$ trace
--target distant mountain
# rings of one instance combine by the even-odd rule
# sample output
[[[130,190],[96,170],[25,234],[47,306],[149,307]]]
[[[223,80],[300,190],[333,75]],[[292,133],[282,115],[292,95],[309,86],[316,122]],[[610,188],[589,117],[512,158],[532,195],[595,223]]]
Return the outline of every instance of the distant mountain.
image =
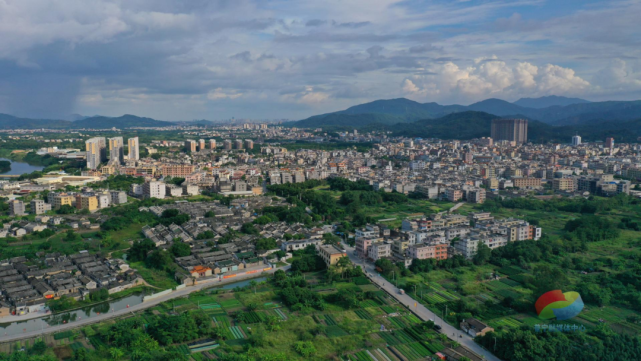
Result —
[[[21,118],[6,114],[0,114],[0,129],[39,129],[43,128],[50,129],[60,129],[67,128],[71,123],[70,121],[62,120],[37,119]]]
[[[571,98],[560,96],[551,95],[553,96],[547,96],[536,98],[522,98],[512,103],[522,107],[540,109],[554,106],[565,106],[575,104],[579,104],[590,103],[590,101],[578,98]]]
[[[361,127],[373,124],[384,124],[405,123],[423,119],[430,119],[439,118],[448,114],[467,111],[477,111],[492,114],[501,117],[519,117],[555,125],[587,124],[606,121],[627,121],[641,118],[641,101],[627,101],[585,102],[566,105],[555,105],[542,108],[525,107],[517,104],[498,99],[489,99],[472,104],[468,106],[454,105],[443,106],[436,103],[420,103],[407,99],[401,99],[379,100],[354,106],[342,111],[314,116],[298,121],[285,123],[285,126],[310,127]],[[569,102],[582,101],[578,99],[559,97],[546,97],[529,100],[530,103],[539,104],[546,102]],[[521,99],[521,103],[529,101]]]
[[[490,98],[470,105],[465,108],[468,110],[479,111],[501,116],[515,115],[520,114],[526,115],[530,118],[530,113],[532,113],[532,109],[526,108],[510,103],[506,101],[494,98]]]
[[[151,118],[140,117],[128,114],[118,117],[95,116],[75,121],[70,126],[70,128],[77,129],[109,129],[114,127],[120,129],[135,127],[162,127],[174,125],[174,123],[156,120]]]

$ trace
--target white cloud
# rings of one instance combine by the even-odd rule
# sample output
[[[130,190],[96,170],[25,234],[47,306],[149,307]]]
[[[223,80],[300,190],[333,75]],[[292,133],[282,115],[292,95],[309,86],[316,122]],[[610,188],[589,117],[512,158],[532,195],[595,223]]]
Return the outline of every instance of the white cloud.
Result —
[[[224,92],[222,88],[217,88],[212,91],[208,92],[207,97],[208,99],[212,100],[231,99],[235,99],[239,98],[243,96],[243,94],[235,91],[228,92]]]
[[[530,95],[575,94],[586,90],[590,87],[590,83],[576,75],[573,70],[556,65],[548,64],[540,68],[530,63],[522,62],[510,65],[493,57],[489,58],[477,59],[474,66],[462,68],[453,62],[447,62],[443,64],[434,64],[428,68],[430,75],[416,75],[411,78],[404,79],[401,88],[402,92],[428,97],[437,96],[440,100],[458,96],[468,101],[476,101],[492,97],[514,97],[520,95]]]

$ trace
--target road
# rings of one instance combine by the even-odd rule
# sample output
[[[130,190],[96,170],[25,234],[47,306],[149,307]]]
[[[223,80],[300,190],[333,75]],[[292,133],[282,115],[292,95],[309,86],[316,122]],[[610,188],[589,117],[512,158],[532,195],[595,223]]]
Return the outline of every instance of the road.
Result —
[[[424,321],[433,320],[434,323],[442,327],[440,332],[446,335],[452,340],[457,342],[487,360],[496,361],[500,361],[500,359],[474,342],[470,336],[445,322],[439,317],[420,303],[415,300],[407,294],[401,295],[398,288],[378,274],[373,264],[367,262],[355,255],[355,249],[344,243],[342,244],[352,262],[361,266],[371,281],[381,288],[388,292],[394,298],[407,307],[420,318]]]
[[[243,275],[228,279],[224,279],[221,281],[213,280],[201,283],[194,286],[189,286],[183,289],[175,291],[169,294],[126,308],[84,319],[80,319],[75,321],[60,325],[49,327],[39,330],[21,333],[16,335],[0,336],[0,343],[14,341],[39,336],[44,334],[60,332],[68,329],[80,327],[114,318],[120,317],[130,313],[134,313],[154,306],[160,303],[176,298],[181,297],[200,290],[204,288],[213,287],[230,284],[249,279],[262,277],[266,275],[271,274],[280,269],[287,271],[291,267],[289,265],[256,274]]]
[[[448,210],[449,213],[453,212],[459,208],[466,203],[464,202],[460,202],[458,203]]]

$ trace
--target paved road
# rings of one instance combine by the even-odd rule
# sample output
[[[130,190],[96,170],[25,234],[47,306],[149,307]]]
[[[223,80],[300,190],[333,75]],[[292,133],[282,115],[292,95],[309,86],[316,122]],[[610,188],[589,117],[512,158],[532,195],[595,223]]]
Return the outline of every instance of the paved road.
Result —
[[[280,269],[287,271],[291,267],[288,265],[257,274],[242,275],[228,279],[223,279],[222,281],[212,280],[198,284],[194,286],[189,286],[185,288],[157,298],[126,308],[84,319],[80,319],[69,323],[45,328],[42,330],[31,331],[15,335],[4,336],[0,336],[0,343],[35,337],[45,334],[63,331],[67,329],[76,328],[118,317],[131,313],[137,312],[154,306],[165,301],[187,295],[205,288],[235,283],[241,281],[249,279],[262,277],[268,274],[271,274]]]
[[[443,320],[431,311],[408,295],[401,295],[398,288],[378,274],[374,265],[354,255],[355,249],[344,243],[342,243],[350,259],[356,264],[361,266],[371,280],[381,288],[385,290],[401,303],[410,309],[424,321],[431,320],[442,327],[441,332],[446,335],[452,340],[466,347],[487,360],[496,361],[500,361],[500,359],[474,342],[470,336],[443,321]]]
[[[460,202],[458,203],[448,210],[449,213],[453,212],[459,208],[466,203],[464,202]]]

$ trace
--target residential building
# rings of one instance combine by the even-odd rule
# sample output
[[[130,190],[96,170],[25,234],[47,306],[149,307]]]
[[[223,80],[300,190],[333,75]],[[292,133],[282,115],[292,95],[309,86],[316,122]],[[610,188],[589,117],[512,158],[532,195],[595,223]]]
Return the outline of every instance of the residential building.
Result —
[[[127,203],[127,197],[126,192],[122,191],[110,191],[111,199],[111,204],[117,205]]]
[[[420,244],[412,245],[407,248],[408,256],[413,259],[426,259],[433,258],[439,260],[447,259],[448,248],[448,244],[445,243],[441,244]]]
[[[31,210],[32,214],[41,215],[39,214],[44,214],[46,211],[51,210],[51,205],[46,203],[45,202],[44,200],[40,199],[34,199],[30,202],[31,208]]]
[[[247,139],[244,141],[244,145],[245,149],[253,149],[254,145],[254,144],[253,140],[249,139]]]
[[[98,210],[99,206],[98,200],[96,196],[91,194],[78,194],[80,195],[76,195],[76,208],[79,209],[86,209],[90,211],[91,212]]]
[[[197,150],[197,142],[194,140],[186,140],[184,143],[184,148],[186,152],[196,152]]]
[[[520,188],[520,189],[533,188],[540,188],[541,186],[541,179],[539,178],[521,177],[513,177],[511,179],[513,183],[513,187]]]
[[[577,185],[576,178],[571,177],[568,177],[564,178],[556,178],[552,180],[552,188],[556,191],[563,191],[572,192],[576,191],[577,187]]]
[[[517,144],[522,144],[527,142],[528,128],[528,121],[525,119],[493,119],[491,126],[491,138],[495,141],[504,140],[514,142]]]
[[[223,149],[226,150],[231,150],[232,148],[232,141],[230,140],[224,140],[223,143]]]
[[[22,216],[26,215],[24,202],[20,200],[15,199],[10,201],[9,202],[9,215],[12,216]]]
[[[153,198],[164,199],[166,193],[165,186],[165,182],[155,181],[147,181],[142,186],[142,193],[143,197],[148,198]]]
[[[336,247],[332,245],[318,245],[317,250],[318,250],[318,254],[325,262],[327,266],[334,265],[338,262],[339,259],[343,257],[348,257],[345,251]]]
[[[469,318],[461,321],[460,324],[460,329],[464,331],[468,334],[473,338],[479,336],[483,336],[489,332],[494,332],[494,329],[483,322],[475,318]]]
[[[113,138],[109,138],[108,141],[110,158],[110,162],[116,162],[120,165],[124,160],[124,142],[123,137],[115,137]]]
[[[209,142],[209,149],[213,149],[212,150],[216,149],[216,140],[214,139],[210,139]]]
[[[576,135],[572,137],[572,144],[573,146],[577,146],[581,145],[582,140],[581,137],[582,136]]]
[[[369,246],[368,251],[368,258],[375,262],[376,261],[383,258],[388,258],[392,256],[391,249],[391,244],[387,242],[379,242],[377,243],[373,243]]]
[[[128,159],[131,160],[139,160],[139,139],[138,137],[128,138]]]
[[[106,160],[106,141],[104,137],[96,137],[88,139],[85,143],[86,147],[86,154],[87,168],[95,170],[100,164]]]

